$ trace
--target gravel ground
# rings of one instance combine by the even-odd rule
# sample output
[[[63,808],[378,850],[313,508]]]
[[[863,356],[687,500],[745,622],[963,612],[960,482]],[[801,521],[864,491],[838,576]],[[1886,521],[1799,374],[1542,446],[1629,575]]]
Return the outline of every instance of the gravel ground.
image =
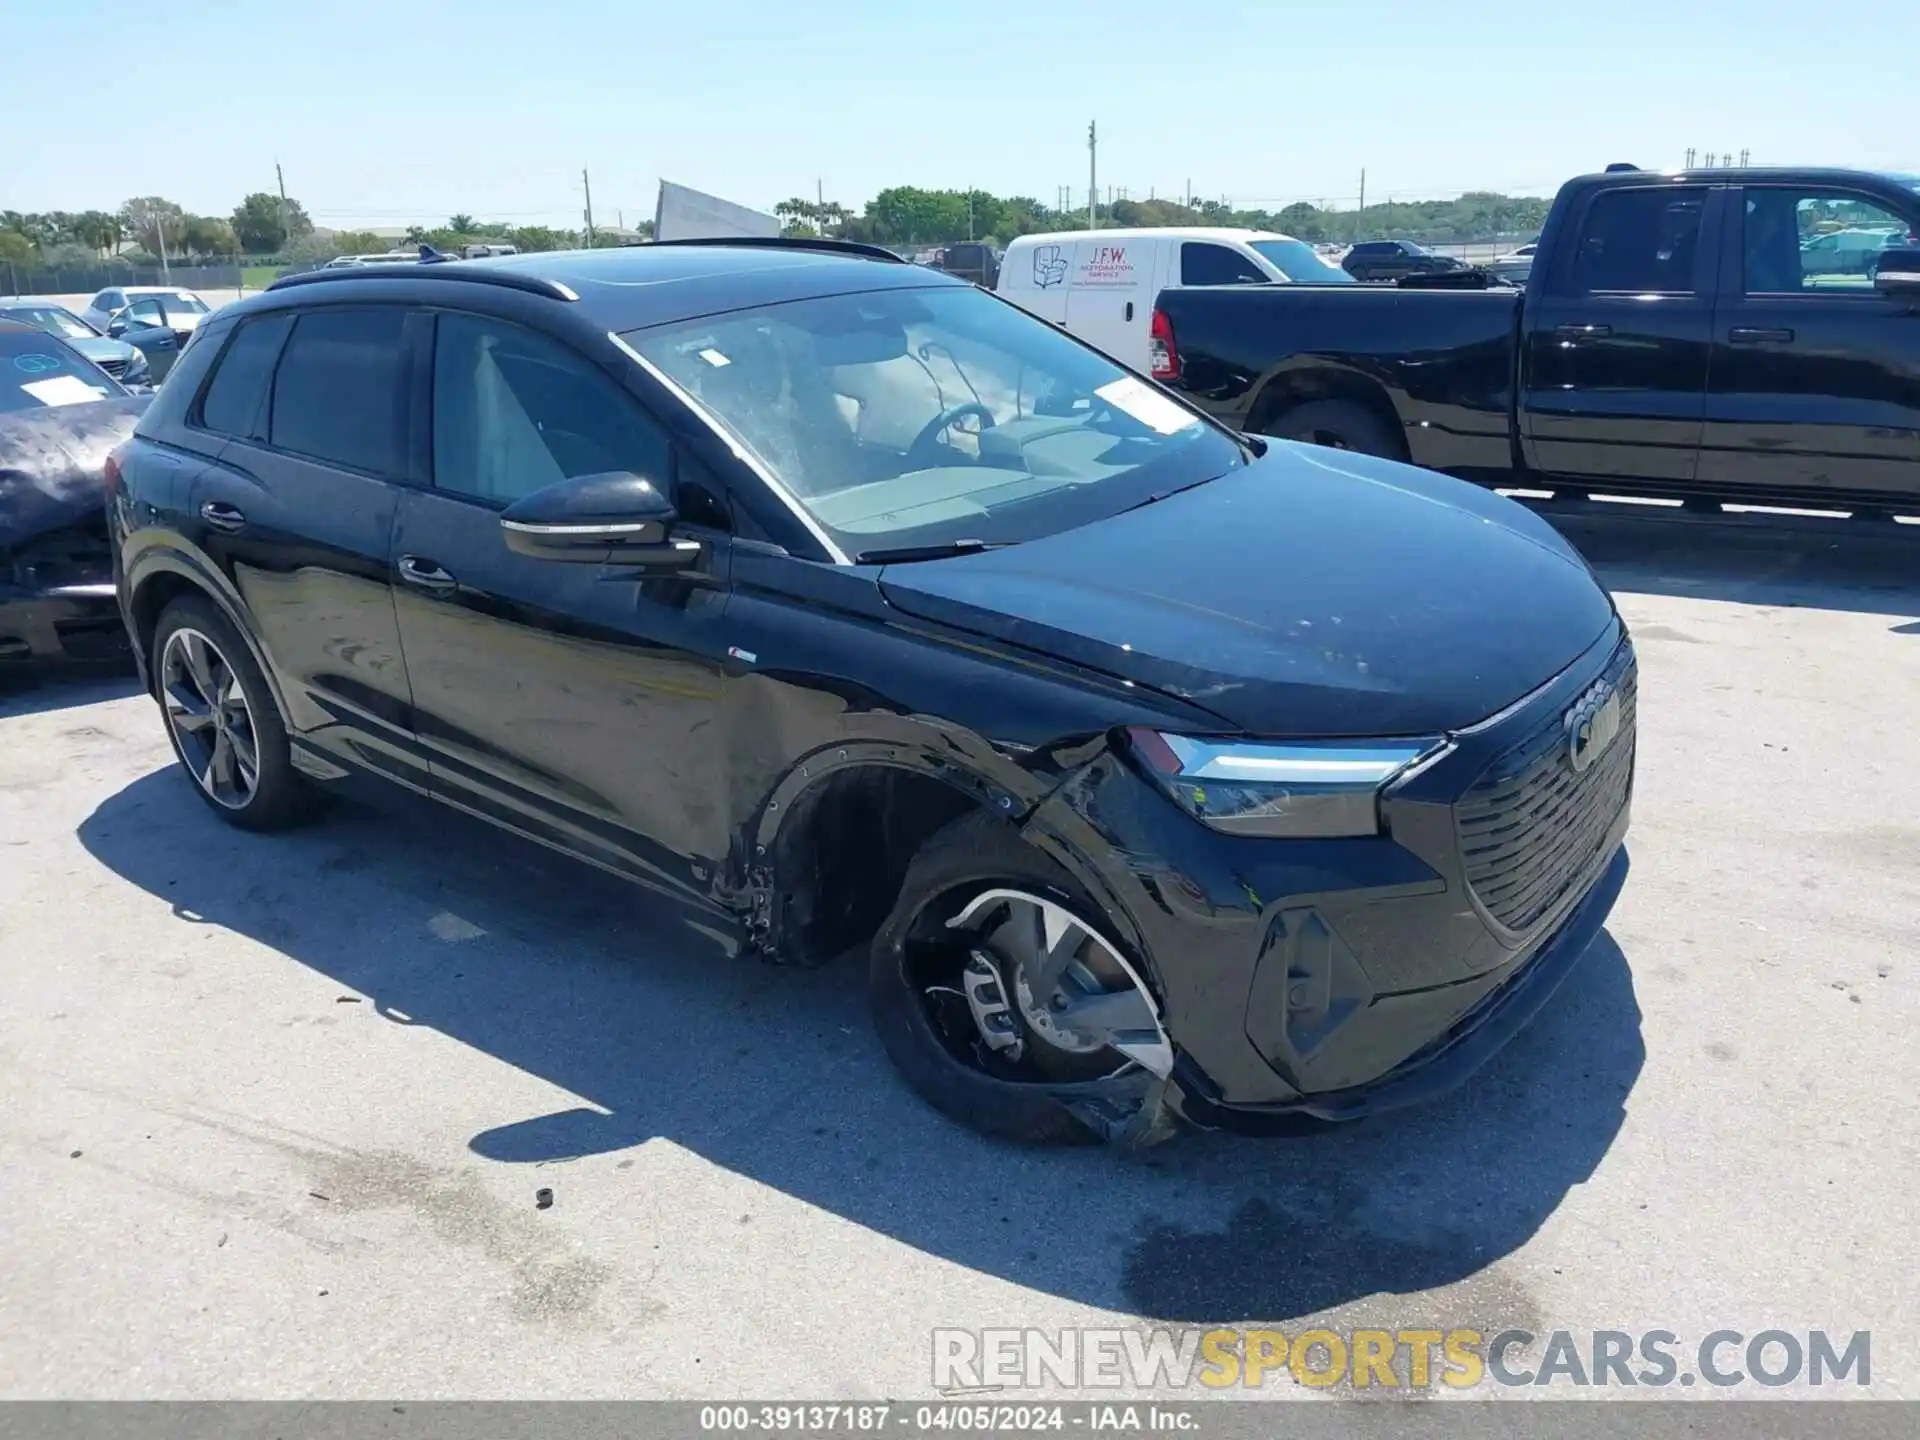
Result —
[[[1643,730],[1630,882],[1607,935],[1536,1024],[1451,1103],[1306,1138],[1258,1142],[1192,1134],[1139,1158],[1015,1150],[971,1137],[927,1111],[890,1076],[849,969],[790,975],[738,959],[617,883],[446,816],[342,808],[311,830],[269,839],[223,829],[172,770],[154,707],[120,679],[54,681],[0,699],[0,1315],[0,1394],[10,1397],[867,1396],[929,1394],[932,1328],[1224,1322],[1588,1330],[1871,1330],[1873,1398],[1920,1398],[1920,1198],[1920,731],[1920,590],[1913,558],[1811,540],[1712,538],[1685,528],[1601,526],[1582,535],[1640,638]]]

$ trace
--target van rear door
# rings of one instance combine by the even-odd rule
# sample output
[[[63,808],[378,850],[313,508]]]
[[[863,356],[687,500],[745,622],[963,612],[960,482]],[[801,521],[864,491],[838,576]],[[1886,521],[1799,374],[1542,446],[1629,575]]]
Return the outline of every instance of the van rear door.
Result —
[[[1035,242],[1015,241],[1006,254],[996,286],[996,293],[1040,318],[1061,326],[1067,324],[1068,276],[1072,263],[1072,245],[1049,241],[1042,237]]]
[[[1078,337],[1136,371],[1145,371],[1156,262],[1165,246],[1150,238],[1131,237],[1124,239],[1085,239],[1074,244],[1068,281],[1067,328]]]

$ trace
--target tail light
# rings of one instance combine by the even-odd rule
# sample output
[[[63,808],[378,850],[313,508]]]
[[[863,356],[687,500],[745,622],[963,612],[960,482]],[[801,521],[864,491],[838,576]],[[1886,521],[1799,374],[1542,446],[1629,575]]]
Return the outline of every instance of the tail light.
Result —
[[[1171,322],[1163,310],[1156,307],[1152,315],[1149,342],[1150,372],[1154,379],[1163,380],[1179,378],[1181,366]]]

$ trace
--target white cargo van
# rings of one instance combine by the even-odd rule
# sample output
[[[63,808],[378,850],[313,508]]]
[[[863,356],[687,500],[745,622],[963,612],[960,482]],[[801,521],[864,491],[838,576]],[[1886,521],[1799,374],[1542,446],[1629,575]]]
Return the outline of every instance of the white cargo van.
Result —
[[[1155,297],[1164,289],[1204,285],[1286,283],[1352,284],[1352,277],[1316,253],[1311,245],[1281,234],[1242,229],[1169,227],[1051,233],[1017,237],[1007,246],[995,292],[1041,318],[1053,322],[1135,370],[1147,374],[1149,332]]]

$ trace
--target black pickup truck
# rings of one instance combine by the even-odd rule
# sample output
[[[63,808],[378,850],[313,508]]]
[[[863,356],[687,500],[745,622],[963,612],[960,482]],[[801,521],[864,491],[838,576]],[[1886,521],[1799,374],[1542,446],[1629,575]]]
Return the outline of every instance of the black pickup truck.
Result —
[[[1388,456],[1496,486],[1906,509],[1920,494],[1920,177],[1827,169],[1748,169],[1662,174],[1621,167],[1568,182],[1555,198],[1525,290],[1506,289],[1473,272],[1410,279],[1389,287],[1282,285],[1174,289],[1159,295],[1152,331],[1153,374],[1238,429]]]

